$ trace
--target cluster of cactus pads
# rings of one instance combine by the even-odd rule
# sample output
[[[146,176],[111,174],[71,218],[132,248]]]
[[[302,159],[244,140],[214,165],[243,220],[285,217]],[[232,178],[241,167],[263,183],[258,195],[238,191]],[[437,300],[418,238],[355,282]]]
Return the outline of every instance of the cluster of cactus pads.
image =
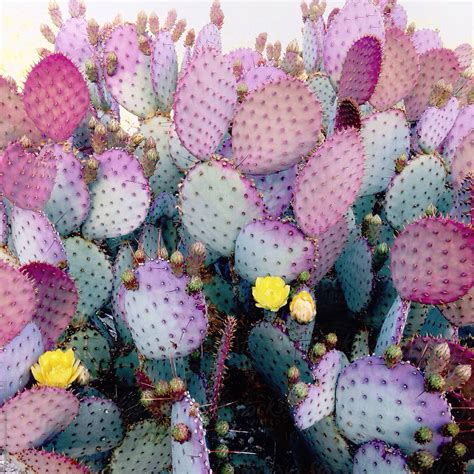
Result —
[[[290,472],[345,473],[474,472],[474,339],[474,86],[471,45],[463,44],[453,50],[444,47],[439,32],[408,24],[405,9],[395,0],[347,0],[344,6],[327,12],[324,0],[302,3],[302,38],[285,46],[260,33],[253,47],[224,52],[220,41],[225,16],[217,0],[211,6],[210,21],[196,33],[172,10],[164,16],[140,11],[135,22],[123,22],[119,16],[103,26],[87,16],[83,0],[70,0],[67,19],[54,1],[48,6],[52,24],[40,26],[51,47],[41,50],[20,92],[13,79],[0,77],[0,463],[1,472],[70,473],[241,473]]]

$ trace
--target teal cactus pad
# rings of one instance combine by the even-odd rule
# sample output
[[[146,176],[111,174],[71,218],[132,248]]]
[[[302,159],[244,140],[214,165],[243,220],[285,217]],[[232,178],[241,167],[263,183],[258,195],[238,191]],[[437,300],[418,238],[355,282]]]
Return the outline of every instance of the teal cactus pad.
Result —
[[[322,17],[319,17],[316,21],[309,18],[304,20],[303,33],[303,43],[302,54],[305,70],[308,74],[318,70],[321,62],[323,49],[323,45],[325,30],[324,21]]]
[[[352,362],[363,357],[368,356],[370,352],[369,343],[369,332],[366,330],[359,330],[355,335],[352,343],[350,357],[350,361]]]
[[[474,285],[464,296],[454,302],[443,305],[439,308],[445,318],[452,324],[456,326],[465,326],[474,324]]]
[[[163,471],[167,471],[171,464],[171,442],[169,431],[166,427],[159,425],[151,420],[144,420],[130,427],[123,440],[122,444],[115,448],[112,454],[110,465],[111,473],[116,474],[133,473],[140,474],[145,472],[154,473],[159,473]]]
[[[0,352],[0,378],[1,382],[0,389],[0,405],[14,395],[28,383],[31,377],[30,370],[31,366],[35,363],[44,350],[42,336],[37,326],[33,323],[28,323],[18,335],[7,344],[3,346]]]
[[[391,271],[394,285],[401,297],[408,300],[428,304],[435,304],[448,303],[458,299],[468,292],[473,284],[474,275],[472,271],[474,255],[473,251],[474,239],[473,230],[469,227],[451,220],[442,218],[423,218],[407,226],[397,237],[391,249]]]
[[[208,301],[216,306],[218,310],[226,314],[234,314],[237,309],[233,286],[220,275],[216,274],[209,283],[204,283],[203,291]]]
[[[169,219],[176,217],[178,213],[177,206],[177,200],[176,196],[170,193],[164,192],[157,195],[150,208],[147,218],[147,222],[154,224],[157,224],[160,218],[164,217],[171,218]]]
[[[261,322],[254,327],[251,331],[248,340],[249,351],[256,368],[262,376],[280,395],[284,395],[288,393],[288,385],[287,370],[295,364],[301,372],[301,381],[308,383],[313,383],[313,377],[305,354],[294,344],[283,330],[274,326],[267,322]]]
[[[80,360],[87,369],[92,379],[98,379],[100,375],[108,370],[111,363],[111,348],[109,343],[105,337],[101,335],[99,331],[92,327],[81,327],[72,334],[65,337],[64,344],[65,348],[73,348],[76,358]]]
[[[204,474],[211,474],[211,470],[209,460],[209,451],[206,444],[206,433],[203,427],[198,407],[194,400],[186,393],[182,400],[173,403],[171,418],[171,425],[172,427],[178,423],[182,423],[186,425],[190,431],[191,435],[190,440],[180,443],[172,439],[171,446],[173,470],[174,474],[184,473],[189,474],[196,472]]]
[[[404,32],[405,28],[398,28],[394,27],[385,30],[385,42],[383,50],[382,67],[375,90],[370,99],[370,103],[378,110],[386,110],[395,105],[409,93],[417,82],[419,74],[419,57],[412,40],[410,36]],[[402,7],[398,3],[395,7]]]
[[[203,294],[199,292],[194,294],[187,293],[187,285],[190,279],[187,275],[176,277],[172,272],[169,265],[166,261],[151,261],[147,262],[136,269],[135,274],[138,284],[138,290],[128,290],[122,285],[118,297],[133,338],[139,352],[149,359],[165,359],[169,357],[182,357],[188,355],[200,346],[205,337],[207,329],[207,310]]]
[[[354,457],[354,465],[353,474],[366,474],[370,472],[372,474],[408,474],[411,472],[408,467],[406,458],[399,450],[388,445],[381,441],[374,440],[370,442],[366,443],[359,447]]]
[[[440,159],[433,155],[422,155],[411,160],[401,173],[394,177],[389,186],[386,195],[385,210],[387,219],[394,228],[399,229],[423,214],[430,204],[436,204],[439,198],[444,191],[444,186],[446,175],[445,169]]]
[[[321,145],[312,155],[299,174],[295,185],[293,206],[297,222],[301,229],[308,235],[315,236],[323,233],[338,221],[353,203],[360,189],[363,177],[365,156],[361,138],[358,131],[352,127],[336,132]]]
[[[312,369],[312,373],[316,381],[309,387],[308,396],[296,406],[293,413],[296,426],[301,430],[305,430],[322,420],[333,413],[335,408],[336,386],[338,377],[341,372],[349,363],[344,353],[336,350],[332,350],[323,356]]]
[[[417,303],[411,303],[410,311],[409,311],[403,335],[406,337],[410,337],[418,333],[422,326],[426,318],[430,306]]]
[[[371,299],[374,282],[374,275],[372,271],[372,252],[365,238],[359,238],[349,244],[346,248],[335,264],[336,273],[342,288],[347,305],[351,311],[359,312],[366,308]]]
[[[60,238],[54,227],[47,217],[43,212],[27,210],[16,207],[12,207],[10,216],[11,230],[11,235],[16,254],[21,264],[26,264],[35,261],[40,261],[49,263],[53,265],[66,261],[66,253]]]
[[[355,201],[351,208],[354,214],[355,219],[357,224],[360,225],[367,214],[374,212],[374,207],[377,201],[376,195],[369,195],[359,196]]]
[[[126,354],[116,357],[113,364],[114,372],[117,379],[129,386],[133,386],[135,383],[135,371],[138,369],[139,365],[138,355],[136,351],[132,350]]]
[[[169,131],[169,153],[171,157],[174,164],[179,170],[184,171],[191,167],[198,159],[184,147],[179,138],[173,125]]]
[[[17,269],[0,259],[0,346],[3,347],[22,331],[25,326],[32,320],[38,305],[38,301],[36,297],[36,289],[32,280]]]
[[[79,228],[86,217],[89,210],[89,192],[83,177],[80,162],[73,152],[69,151],[59,144],[45,146],[41,151],[41,155],[50,152],[55,157],[57,170],[55,181],[49,198],[44,207],[44,211],[55,226],[56,230],[62,235],[66,235]]]
[[[302,437],[317,459],[329,472],[336,474],[346,474],[352,471],[352,444],[342,436],[337,427],[335,422],[334,415],[330,415],[312,426],[308,429],[301,432]]]
[[[207,247],[217,252],[221,255],[228,256],[233,253],[236,239],[242,228],[254,219],[264,217],[265,211],[263,202],[253,183],[240,174],[229,162],[222,160],[201,163],[190,169],[183,183],[180,194],[180,207],[182,214],[182,223],[191,236],[196,241],[200,241]]]
[[[8,218],[5,205],[1,200],[0,203],[0,245],[3,245],[7,243],[10,231],[8,222]]]
[[[224,56],[214,51],[208,50],[196,56],[187,67],[186,72],[180,79],[176,92],[173,106],[176,131],[183,145],[195,156],[201,159],[207,159],[213,154],[226,132],[233,115],[237,99],[236,83],[231,66]]]
[[[234,158],[237,165],[243,172],[259,175],[269,174],[289,168],[295,164],[315,146],[322,121],[322,108],[315,96],[304,83],[293,78],[286,78],[269,83],[250,93],[238,107],[235,113],[232,129],[232,146]],[[298,140],[290,140],[293,135],[299,136]]]
[[[364,317],[364,323],[368,325],[368,327],[376,331],[380,330],[387,315],[397,296],[397,292],[390,277],[391,276],[382,276],[377,278],[375,284],[372,296],[372,300]]]
[[[355,443],[363,443],[377,438],[399,448],[408,455],[421,448],[414,442],[413,435],[420,427],[425,426],[433,431],[432,441],[422,446],[437,457],[439,448],[451,440],[440,435],[440,430],[443,425],[452,421],[450,407],[444,396],[438,393],[425,392],[425,381],[422,373],[409,363],[402,362],[391,368],[386,367],[382,358],[373,356],[356,360],[343,371],[339,378],[336,393],[336,422],[343,435]]]
[[[399,296],[395,300],[386,316],[379,334],[374,352],[375,355],[382,356],[387,348],[392,345],[400,344],[410,308],[410,302],[402,300]]]
[[[113,401],[106,399],[91,397],[81,399],[78,415],[68,427],[62,432],[57,435],[48,445],[48,449],[75,458],[83,456],[89,456],[100,452],[109,450],[117,446],[122,440],[124,434],[121,415],[119,409]]]
[[[322,73],[317,73],[314,77],[310,78],[307,84],[309,88],[316,96],[322,107],[322,123],[324,127],[328,128],[331,120],[336,99],[336,93],[328,76]]]
[[[131,113],[143,118],[152,114],[158,109],[158,101],[152,86],[152,81],[150,71],[150,57],[142,53],[139,48],[137,31],[135,25],[128,23],[115,27],[110,33],[104,45],[104,54],[105,58],[110,53],[115,53],[117,60],[117,65],[115,73],[111,75],[105,73],[105,78],[108,89],[116,101]],[[123,47],[124,43],[128,46]]]
[[[42,445],[48,439],[68,426],[78,413],[79,409],[79,402],[74,394],[64,389],[48,387],[40,387],[36,386],[18,394],[3,405],[0,409],[0,418],[1,424],[4,428],[0,434],[0,446],[4,447],[9,453],[16,453],[23,450]]]
[[[408,156],[410,147],[410,139],[409,126],[403,111],[396,109],[392,109],[387,111],[375,113],[369,116],[362,121],[362,127],[360,132],[365,151],[366,159],[364,166],[365,167],[363,182],[359,194],[361,196],[371,195],[384,191],[395,173],[395,163],[402,153]]]
[[[160,239],[160,229],[150,224],[145,224],[142,228],[139,240],[139,244],[143,249],[148,259],[152,259],[157,258],[158,254],[158,250],[164,246],[163,239]]]
[[[303,233],[294,225],[288,222],[283,222],[269,219],[250,223],[244,227],[237,237],[235,249],[235,269],[240,276],[253,283],[258,276],[275,275],[281,276],[287,283],[296,279],[301,272],[306,271],[311,272],[315,264],[317,255],[315,243],[305,237]]]
[[[77,312],[77,316],[91,316],[108,301],[112,288],[112,268],[107,256],[97,245],[87,240],[80,237],[71,237],[64,240],[64,245],[67,255],[69,274],[76,284],[79,297]]]
[[[100,239],[115,237],[127,234],[140,226],[146,217],[150,203],[150,191],[148,183],[143,174],[143,170],[134,156],[121,149],[112,149],[94,157],[99,161],[98,177],[90,186],[90,211],[82,227],[83,235],[89,238]]]
[[[420,335],[426,336],[441,337],[445,338],[449,340],[457,340],[457,328],[452,325],[443,315],[437,307],[432,307],[428,313],[419,332]]]
[[[24,466],[32,470],[36,473],[61,474],[90,474],[90,470],[75,460],[66,457],[60,454],[52,453],[43,450],[29,449],[19,453],[15,456]]]
[[[176,376],[184,380],[188,380],[191,376],[188,357],[183,357],[181,358],[177,358],[172,361],[168,359],[146,359],[143,368],[147,376],[151,379],[153,383],[158,383],[159,380],[170,380]]]

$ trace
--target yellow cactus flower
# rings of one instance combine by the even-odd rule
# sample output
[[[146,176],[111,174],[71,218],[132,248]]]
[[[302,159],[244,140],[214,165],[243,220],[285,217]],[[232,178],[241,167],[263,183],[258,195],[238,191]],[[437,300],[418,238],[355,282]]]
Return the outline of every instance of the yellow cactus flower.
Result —
[[[316,307],[315,302],[313,298],[309,292],[305,291],[299,291],[293,298],[290,304],[290,313],[293,318],[299,323],[306,324],[312,321],[316,314]]]
[[[269,310],[275,312],[287,303],[288,296],[290,291],[290,286],[285,284],[285,282],[281,277],[273,276],[267,276],[265,277],[258,277],[256,280],[255,285],[252,289],[252,294],[257,307]]]
[[[31,371],[38,384],[46,386],[66,388],[69,386],[82,374],[83,370],[79,360],[75,360],[74,352],[71,348],[65,351],[58,349],[57,350],[45,352],[39,358],[38,362],[32,366]]]

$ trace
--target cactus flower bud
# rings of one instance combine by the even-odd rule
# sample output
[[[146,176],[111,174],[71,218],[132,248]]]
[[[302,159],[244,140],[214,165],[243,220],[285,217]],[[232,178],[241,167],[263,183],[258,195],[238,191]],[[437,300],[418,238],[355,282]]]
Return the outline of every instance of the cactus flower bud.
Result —
[[[143,35],[139,35],[138,40],[138,47],[139,49],[144,55],[149,56],[151,55],[151,45],[149,40],[146,36],[142,34]]]
[[[243,67],[241,62],[238,58],[237,60],[235,60],[232,67],[233,67],[233,72],[234,76],[238,79],[240,78],[243,72]]]
[[[432,454],[428,451],[423,450],[419,450],[414,453],[408,458],[408,464],[411,470],[416,471],[416,472],[431,469],[434,462],[434,458]]]
[[[221,29],[223,25],[224,21],[224,14],[221,8],[219,0],[214,0],[210,11],[210,22],[217,26],[218,29]]]
[[[466,446],[462,443],[458,442],[452,442],[442,447],[442,454],[449,459],[456,460],[463,458],[466,454],[467,450]]]
[[[19,141],[22,146],[24,149],[31,148],[33,144],[30,138],[25,135],[23,135],[20,139]]]
[[[310,359],[314,362],[315,362],[327,353],[325,344],[321,343],[317,343],[315,344],[314,344],[310,352]]]
[[[137,290],[139,287],[138,281],[133,270],[128,269],[124,271],[121,276],[121,280],[123,284],[127,290],[132,291]]]
[[[300,373],[299,369],[295,366],[293,366],[289,368],[287,373],[288,381],[290,385],[293,385],[299,382],[300,377]]]
[[[229,424],[227,421],[223,420],[220,420],[216,423],[215,428],[216,433],[219,437],[223,437],[227,435],[229,431]]]
[[[316,307],[314,299],[308,291],[301,291],[292,298],[290,305],[290,314],[292,318],[296,321],[301,324],[307,324],[313,320],[316,314]]]
[[[95,62],[91,59],[87,59],[85,62],[85,74],[90,82],[96,83],[98,79],[98,71]]]
[[[220,459],[227,459],[227,458],[229,454],[229,450],[228,446],[224,444],[221,444],[217,446],[215,451],[216,457],[218,457]]]
[[[61,27],[63,23],[62,16],[58,3],[54,0],[49,1],[48,9],[51,20],[56,27],[61,28]]]
[[[459,426],[454,422],[449,422],[442,426],[440,431],[443,436],[448,437],[455,437],[459,434],[460,430]]]
[[[172,398],[178,399],[179,400],[183,397],[186,390],[186,386],[184,382],[181,378],[177,377],[174,378],[169,381],[169,392]]]
[[[300,283],[306,283],[309,281],[310,277],[310,272],[306,270],[302,272],[301,272],[297,278]]]
[[[191,293],[195,293],[201,291],[203,287],[203,283],[200,277],[196,275],[195,275],[193,276],[192,276],[187,286],[189,292]]]
[[[414,437],[415,441],[419,444],[425,444],[430,442],[433,438],[433,433],[430,428],[426,427],[421,427],[415,432]]]
[[[181,37],[185,30],[187,24],[185,19],[180,19],[176,24],[173,30],[172,35],[172,41],[176,43]]]
[[[374,272],[378,272],[383,266],[387,260],[389,253],[389,248],[387,243],[383,242],[376,246],[373,254],[372,261],[372,265]]]
[[[100,29],[99,25],[95,19],[92,18],[88,20],[87,25],[87,33],[90,44],[95,47],[98,43],[99,37],[99,33]]]
[[[400,174],[403,170],[407,164],[408,160],[408,158],[406,154],[404,153],[402,153],[397,159],[395,163],[395,170],[397,174]]]
[[[180,277],[183,275],[184,271],[184,257],[182,253],[178,250],[177,250],[171,254],[170,261],[171,270],[175,276]]]
[[[143,390],[141,394],[140,401],[145,408],[149,407],[151,404],[154,398],[154,392],[151,390]]]
[[[137,250],[134,252],[133,257],[133,261],[134,267],[135,267],[146,262],[146,254],[142,246],[139,246]]]
[[[424,216],[429,217],[435,217],[437,213],[437,208],[431,202],[427,207],[424,213]]]
[[[330,350],[336,347],[338,339],[336,334],[334,333],[330,333],[325,336],[325,343],[326,345]]]
[[[158,34],[159,30],[159,19],[156,13],[155,12],[151,12],[148,18],[148,22],[150,31],[155,35]]]
[[[96,126],[97,126],[99,122],[97,118],[93,116],[89,119],[88,126],[91,130],[94,130]]]
[[[274,47],[272,43],[267,43],[266,48],[266,54],[267,58],[269,61],[273,60],[274,52]]]
[[[308,386],[306,383],[302,382],[297,382],[292,388],[289,394],[288,399],[289,403],[294,406],[298,404],[302,401],[308,396],[309,390]]]
[[[282,46],[280,41],[276,41],[273,46],[274,46],[274,54],[273,58],[277,63],[280,59],[282,50]]]
[[[136,28],[137,34],[141,35],[145,34],[146,30],[147,22],[148,20],[146,12],[142,10],[137,13]]]
[[[439,343],[433,346],[429,351],[427,357],[427,361],[425,369],[425,374],[431,374],[440,373],[444,371],[448,364],[450,359],[450,352],[449,345],[445,342],[443,343]]]
[[[381,227],[382,225],[382,221],[380,216],[376,214],[376,215],[369,213],[364,218],[362,222],[362,235],[367,238],[369,245],[373,246],[375,245],[380,234]]]
[[[95,157],[91,156],[86,160],[83,172],[84,172],[84,177],[86,184],[90,184],[94,182],[97,178],[98,171],[99,167],[99,162]]]
[[[117,133],[120,129],[120,123],[117,119],[113,118],[111,118],[107,125],[107,129],[112,133]]]
[[[182,444],[188,441],[191,437],[191,432],[187,425],[183,423],[177,423],[171,427],[171,435],[174,440],[174,441],[178,442]]]
[[[105,67],[106,71],[109,76],[113,76],[115,74],[117,67],[117,63],[118,59],[116,53],[114,52],[108,52],[105,57]]]
[[[446,390],[449,391],[455,390],[463,385],[470,379],[472,374],[472,370],[471,365],[467,364],[460,364],[451,369],[447,375],[446,380]]]
[[[257,52],[262,53],[263,53],[267,39],[268,36],[266,32],[261,32],[257,37],[255,43],[255,48]]]
[[[161,246],[158,250],[157,254],[158,258],[164,260],[168,260],[169,254],[167,249],[163,246]]]
[[[155,384],[154,391],[157,397],[164,397],[168,395],[170,390],[169,383],[165,380],[161,379]]]
[[[189,47],[189,48],[193,47],[195,39],[195,33],[194,29],[190,29],[187,33],[185,38],[184,45],[185,47]]]
[[[445,106],[453,94],[453,86],[449,83],[442,79],[435,83],[432,89],[429,99],[429,104],[434,107],[441,108]]]
[[[168,13],[163,28],[163,30],[168,31],[170,31],[173,27],[176,21],[177,17],[177,13],[175,9],[171,9]]]
[[[235,472],[234,466],[228,462],[221,467],[220,474],[234,474]]]
[[[443,377],[441,375],[437,374],[429,374],[425,379],[425,389],[430,392],[436,392],[436,391],[440,392],[444,390],[445,386],[445,381]]]
[[[393,367],[401,361],[403,354],[401,349],[400,346],[396,345],[390,345],[386,350],[384,354],[384,360],[388,368],[392,368]]]

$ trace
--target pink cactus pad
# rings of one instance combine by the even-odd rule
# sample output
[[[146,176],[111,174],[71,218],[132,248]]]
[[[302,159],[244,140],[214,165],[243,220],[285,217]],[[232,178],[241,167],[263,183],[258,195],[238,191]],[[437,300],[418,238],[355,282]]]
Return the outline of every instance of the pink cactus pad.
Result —
[[[443,218],[423,218],[408,225],[398,236],[395,240],[391,250],[391,271],[394,285],[400,296],[405,299],[426,304],[439,304],[453,302],[467,293],[474,282],[474,231],[468,226]]]
[[[0,159],[0,188],[5,196],[14,204],[25,209],[38,209],[42,208],[49,198],[53,188],[56,175],[56,165],[52,154],[35,155],[26,151],[19,142],[15,142],[8,145]]]
[[[360,131],[362,125],[361,122],[361,114],[360,109],[356,101],[351,98],[344,98],[346,99],[339,100],[337,106],[336,115],[334,123],[334,130],[339,130],[352,127]]]
[[[197,36],[194,51],[194,56],[199,55],[204,52],[212,50],[216,53],[221,54],[222,50],[222,44],[220,32],[218,27],[212,23],[208,23],[199,32]]]
[[[184,76],[180,79],[175,96],[174,109],[175,116],[174,118],[176,131],[183,145],[195,156],[202,159],[208,158],[216,149],[228,128],[230,122],[232,118],[237,100],[236,84],[232,69],[225,57],[213,51],[206,51],[194,59],[188,67]]]
[[[466,69],[470,67],[474,58],[474,50],[472,46],[468,43],[464,43],[456,47],[454,51],[459,62],[461,69]]]
[[[29,449],[18,453],[15,457],[27,467],[35,472],[53,474],[88,474],[91,472],[88,467],[83,466],[75,460],[66,457],[61,454],[54,453],[42,450]]]
[[[41,133],[36,127],[29,117],[26,115],[21,97],[16,90],[16,85],[11,80],[7,80],[0,75],[0,148],[5,148],[9,142],[13,141],[27,135],[35,144],[41,140]]]
[[[135,25],[128,23],[115,27],[111,32],[104,46],[104,56],[106,60],[109,53],[115,53],[117,60],[117,66],[113,74],[105,73],[105,78],[108,89],[117,102],[131,113],[143,118],[154,114],[158,107],[156,96],[153,89],[150,71],[150,57],[142,53],[139,48],[137,31]]]
[[[454,124],[458,114],[459,108],[458,100],[453,96],[443,108],[432,107],[428,107],[422,114],[417,124],[417,128],[418,142],[422,150],[428,153],[435,151],[446,137]]]
[[[50,264],[42,262],[33,262],[19,269],[33,281],[37,290],[37,296],[39,303],[33,320],[40,329],[44,339],[46,346],[52,346],[59,337],[70,322],[75,313],[77,306],[78,296],[75,284],[71,278],[62,270]]]
[[[365,152],[358,131],[352,128],[335,132],[310,158],[298,177],[295,186],[293,207],[297,221],[300,227],[307,235],[316,236],[324,233],[340,219],[354,201],[361,186],[364,170]]]
[[[405,99],[405,104],[408,120],[413,121],[418,119],[428,105],[429,98],[433,87],[438,81],[442,79],[449,83],[454,85],[460,74],[460,69],[458,61],[454,52],[448,49],[437,49],[428,51],[420,56],[420,67],[419,80],[409,94]]]
[[[24,326],[31,321],[38,305],[33,281],[26,275],[4,262],[0,260],[0,347],[4,346],[20,333]]]
[[[451,166],[451,177],[453,185],[457,191],[461,188],[464,181],[468,175],[474,175],[474,128],[462,141],[458,146],[454,155]]]
[[[407,13],[404,7],[397,3],[392,6],[390,13],[384,13],[384,19],[386,30],[390,28],[395,27],[403,31],[405,30],[407,25],[408,19]]]
[[[53,189],[49,198],[43,209],[60,234],[66,235],[75,230],[80,226],[86,217],[89,210],[89,191],[84,179],[80,161],[72,151],[59,144],[44,146],[40,154],[42,156],[52,154],[56,162],[57,171]]]
[[[341,253],[349,237],[349,227],[347,217],[345,215],[323,233],[317,236],[318,252],[318,260],[315,271],[313,273],[312,284],[317,285],[333,265]]]
[[[440,306],[439,308],[445,318],[452,324],[459,327],[474,324],[474,285],[466,294],[456,301]]]
[[[370,35],[378,39],[383,47],[385,34],[383,16],[377,7],[369,0],[349,0],[345,5],[337,14],[328,25],[328,29],[325,37],[323,59],[325,71],[331,76],[333,83],[338,83],[341,77],[344,63],[348,52],[353,44],[362,37]]]
[[[276,173],[263,176],[249,176],[255,183],[257,189],[263,196],[263,200],[269,215],[275,218],[280,216],[289,206],[293,196],[293,186],[297,173],[297,166],[292,167]]]
[[[356,41],[351,47],[347,53],[342,69],[341,77],[339,83],[338,95],[342,98],[349,97],[356,101],[358,104],[362,104],[370,98],[376,86],[381,68],[382,54],[381,42],[375,36],[364,36]]]
[[[232,133],[232,143],[235,161],[237,165],[243,172],[260,175],[274,173],[288,168],[296,163],[315,146],[322,121],[322,108],[315,96],[303,82],[291,78],[287,78],[265,85],[249,94],[244,101],[238,108],[234,117]]]
[[[16,253],[21,264],[25,264],[35,261],[41,261],[56,265],[67,260],[66,254],[60,238],[53,226],[44,213],[13,207],[11,211],[11,224],[12,240]]]
[[[442,40],[438,31],[429,29],[421,29],[414,32],[411,37],[416,49],[417,53],[421,55],[428,51],[443,48]]]
[[[225,55],[225,57],[228,61],[232,68],[238,60],[240,63],[242,70],[242,75],[237,80],[241,80],[247,73],[253,69],[265,64],[265,60],[260,53],[250,48],[239,48]]]
[[[55,141],[63,141],[69,138],[88,110],[90,98],[86,82],[77,68],[67,57],[59,53],[48,56],[35,65],[29,74],[25,84],[23,101],[26,112],[38,129]]]
[[[82,67],[87,59],[91,58],[93,56],[94,52],[93,48],[88,39],[87,26],[87,21],[83,18],[70,18],[62,24],[62,25],[56,36],[55,47],[56,51],[62,53],[72,60],[78,67]]]
[[[315,21],[308,19],[304,22],[303,31],[303,58],[305,70],[308,73],[314,72],[318,70],[322,58],[323,46],[324,23],[322,17],[319,17],[317,21]],[[323,26],[321,27],[321,22]]]
[[[379,110],[386,110],[396,104],[409,93],[417,82],[419,73],[419,58],[411,38],[402,31],[397,28],[392,28],[386,31],[385,44],[383,50],[383,54],[381,70],[378,81],[373,94],[370,99],[370,103]]]
[[[461,109],[452,128],[446,138],[443,144],[443,156],[450,162],[458,147],[465,138],[474,128],[474,104],[465,106]]]
[[[150,189],[140,164],[134,156],[121,149],[110,149],[103,153],[95,156],[99,163],[99,169],[97,179],[90,187],[90,211],[82,227],[83,235],[93,239],[109,238],[127,234],[140,226],[145,219],[150,203]]]
[[[278,68],[271,66],[261,66],[249,70],[243,77],[242,82],[246,84],[249,92],[250,92],[259,88],[266,84],[277,81],[281,79],[285,79],[287,76],[285,72]]]
[[[3,428],[0,434],[0,447],[11,453],[16,453],[43,444],[46,440],[62,430],[72,421],[79,411],[79,401],[73,393],[64,389],[36,386],[22,392],[4,404],[0,409],[0,421]]]

